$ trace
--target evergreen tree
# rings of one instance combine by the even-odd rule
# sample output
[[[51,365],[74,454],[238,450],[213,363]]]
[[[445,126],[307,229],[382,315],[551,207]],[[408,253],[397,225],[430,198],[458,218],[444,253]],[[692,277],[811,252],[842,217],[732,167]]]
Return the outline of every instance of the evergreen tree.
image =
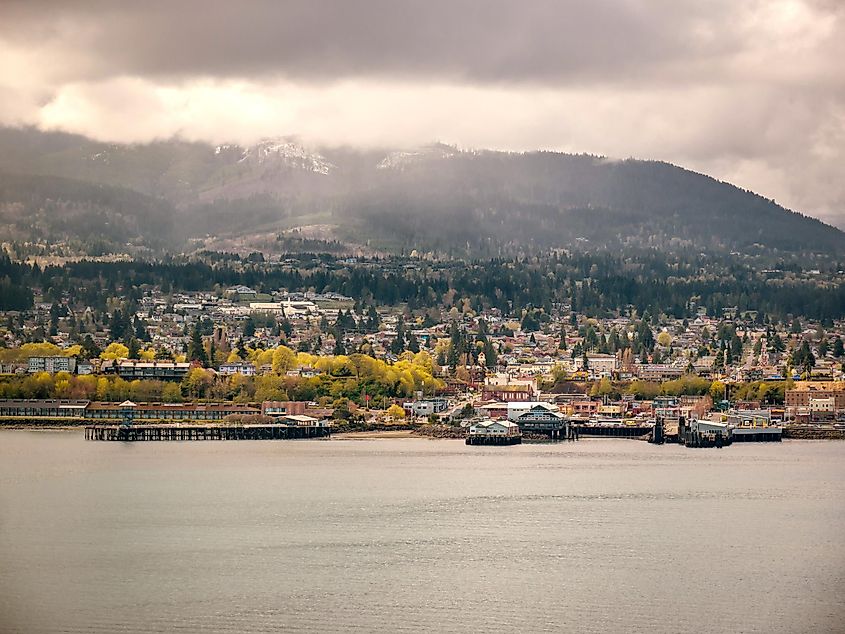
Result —
[[[243,337],[254,337],[256,329],[255,321],[251,315],[247,317],[247,318],[244,324],[243,333]]]
[[[809,373],[815,365],[815,358],[809,346],[808,342],[804,340],[799,347],[792,351],[791,364],[793,368],[801,368],[805,373]]]
[[[461,357],[465,351],[465,340],[456,322],[453,320],[450,324],[450,342],[448,350],[447,361],[448,365],[453,368],[456,367]]]
[[[128,318],[120,309],[116,309],[113,313],[109,325],[109,330],[112,340],[116,341],[125,339],[129,334],[130,323]]]
[[[343,339],[343,334],[339,331],[335,331],[334,335],[335,337],[335,344],[333,349],[333,353],[335,356],[346,355],[346,350]]]
[[[82,347],[81,354],[84,358],[89,359],[99,357],[102,351],[96,344],[90,334],[86,334],[82,342]]]
[[[216,368],[217,365],[216,360],[216,354],[217,352],[213,337],[210,341],[208,359],[209,357],[209,361],[208,365]]]
[[[523,316],[520,327],[523,332],[534,332],[540,329],[540,324],[536,314],[536,309],[528,309]]]
[[[492,368],[496,367],[498,360],[498,356],[496,352],[495,348],[489,340],[490,339],[485,338],[484,346],[483,351],[485,358],[485,364],[487,368]]]
[[[135,337],[131,337],[127,343],[128,351],[128,358],[133,359],[138,359],[140,350],[139,346],[138,341]]]
[[[285,333],[285,339],[290,338],[293,332],[293,326],[290,320],[285,316],[280,323],[280,327],[281,331]]]
[[[377,310],[375,306],[371,304],[368,308],[367,315],[367,319],[366,326],[368,331],[372,332],[376,332],[379,330],[381,322],[380,317]]]
[[[397,356],[405,350],[405,336],[404,321],[402,315],[399,315],[397,322],[397,332],[396,336],[390,345],[390,351]]]
[[[49,333],[51,337],[58,335],[58,328],[59,312],[57,303],[52,303],[50,310],[50,320]]]
[[[407,339],[408,343],[408,350],[411,352],[416,354],[420,351],[420,347],[417,338],[412,331],[409,331]]]
[[[636,335],[638,345],[645,351],[649,351],[653,350],[655,343],[654,335],[645,316],[639,323],[637,328]]]
[[[199,325],[197,323],[192,330],[191,337],[188,348],[187,356],[190,361],[197,361],[204,367],[209,367],[209,360],[208,355],[205,349]]]
[[[141,341],[149,341],[150,339],[145,323],[140,319],[136,316],[134,319],[133,324],[134,337]]]

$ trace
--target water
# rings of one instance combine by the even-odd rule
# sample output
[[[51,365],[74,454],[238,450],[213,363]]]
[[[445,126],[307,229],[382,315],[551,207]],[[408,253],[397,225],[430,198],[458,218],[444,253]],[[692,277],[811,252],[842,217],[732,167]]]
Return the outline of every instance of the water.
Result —
[[[799,632],[845,632],[845,442],[802,442],[697,450],[622,440],[586,440],[578,443],[495,448],[467,447],[459,441],[409,439],[118,444],[85,442],[79,432],[0,432],[0,632],[197,632],[356,631]]]

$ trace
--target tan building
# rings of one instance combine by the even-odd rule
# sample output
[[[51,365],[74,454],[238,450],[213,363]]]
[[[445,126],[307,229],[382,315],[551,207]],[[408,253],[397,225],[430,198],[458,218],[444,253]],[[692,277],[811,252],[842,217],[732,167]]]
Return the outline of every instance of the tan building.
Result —
[[[796,384],[796,388],[785,391],[785,405],[787,409],[803,407],[807,408],[811,405],[811,400],[833,399],[833,406],[835,411],[841,411],[845,410],[845,382],[834,382],[830,381],[818,382],[812,382],[809,381]]]

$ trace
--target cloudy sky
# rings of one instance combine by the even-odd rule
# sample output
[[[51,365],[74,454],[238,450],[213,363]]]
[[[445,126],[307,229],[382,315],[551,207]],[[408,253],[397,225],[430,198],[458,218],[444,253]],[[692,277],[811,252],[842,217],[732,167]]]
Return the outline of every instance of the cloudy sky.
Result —
[[[473,0],[376,0],[215,2],[211,0],[126,2],[5,0],[0,5],[0,122],[79,132],[104,140],[143,141],[177,134],[189,139],[248,142],[264,136],[296,134],[315,143],[408,146],[437,140],[465,147],[517,150],[548,149],[667,160],[754,190],[789,207],[845,227],[845,0]]]

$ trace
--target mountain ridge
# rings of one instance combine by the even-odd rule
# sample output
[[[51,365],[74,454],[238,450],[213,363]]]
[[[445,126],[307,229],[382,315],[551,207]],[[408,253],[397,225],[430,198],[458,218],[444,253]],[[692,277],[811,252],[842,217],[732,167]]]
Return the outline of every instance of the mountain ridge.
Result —
[[[769,251],[799,254],[805,251],[832,255],[845,250],[845,233],[823,222],[779,206],[772,199],[664,161],[622,159],[550,151],[512,153],[491,150],[462,150],[436,142],[417,148],[355,149],[346,147],[313,147],[293,137],[271,137],[249,146],[173,140],[131,145],[98,142],[79,135],[42,131],[33,128],[0,128],[0,184],[16,175],[65,179],[51,182],[50,191],[63,182],[77,193],[81,182],[137,192],[147,198],[136,201],[141,214],[158,199],[172,217],[173,225],[147,226],[139,235],[125,236],[157,249],[172,239],[248,237],[253,226],[263,234],[314,224],[336,227],[336,238],[381,249],[419,249],[452,254],[488,255],[527,253],[548,248],[625,247],[639,246],[664,250]],[[4,189],[3,207],[23,203],[10,199],[15,188]],[[49,222],[40,236],[49,240]],[[140,224],[128,223],[138,235]]]

